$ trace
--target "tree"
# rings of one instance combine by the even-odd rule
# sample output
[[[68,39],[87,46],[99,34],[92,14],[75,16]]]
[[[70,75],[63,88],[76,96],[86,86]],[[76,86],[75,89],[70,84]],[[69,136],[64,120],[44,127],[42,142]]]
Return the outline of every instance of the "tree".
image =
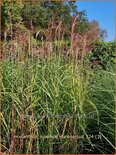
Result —
[[[21,13],[21,9],[22,11],[23,5],[22,0],[18,0],[14,1],[10,0],[4,0],[2,3],[1,9],[2,21],[1,19],[2,30],[4,34],[4,39],[8,38],[7,37],[7,34],[10,29],[10,34],[12,39],[13,28],[13,25],[17,24],[15,23],[20,23],[22,20]]]
[[[39,27],[43,25],[41,25],[43,14],[47,12],[46,11],[43,7],[40,6],[40,2],[24,2],[24,6],[22,10],[22,15],[23,21],[25,25],[28,29],[33,30],[34,27]],[[44,22],[44,17],[43,20]]]

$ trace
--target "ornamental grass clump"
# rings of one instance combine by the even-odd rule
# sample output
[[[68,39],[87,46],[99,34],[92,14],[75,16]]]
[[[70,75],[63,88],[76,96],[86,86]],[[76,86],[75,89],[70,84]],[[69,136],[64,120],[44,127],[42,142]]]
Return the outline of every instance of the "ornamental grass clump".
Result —
[[[85,35],[82,36],[78,34],[75,35],[75,22],[78,16],[76,16],[72,25],[72,32],[70,32],[68,36],[69,38],[68,43],[64,41],[62,26],[62,22],[58,22],[57,26],[52,23],[45,32],[45,38],[42,38],[40,42],[35,41],[33,37],[29,35],[25,40],[30,42],[28,43],[25,49],[21,43],[14,53],[14,46],[10,46],[12,50],[8,51],[5,47],[9,45],[6,42],[3,46],[2,80],[2,152],[7,154],[12,153],[19,154],[21,153],[26,154],[31,153],[39,154],[58,153],[65,154],[69,153],[73,154],[82,153],[114,153],[114,129],[113,131],[114,123],[114,109],[113,105],[114,101],[114,82],[113,84],[114,74],[113,72],[106,72],[102,70],[93,70],[90,66],[89,59],[88,61],[91,40],[88,41],[89,36],[89,32]],[[110,150],[106,149],[110,146]],[[111,119],[113,123],[110,123]],[[95,141],[97,136],[97,142]]]

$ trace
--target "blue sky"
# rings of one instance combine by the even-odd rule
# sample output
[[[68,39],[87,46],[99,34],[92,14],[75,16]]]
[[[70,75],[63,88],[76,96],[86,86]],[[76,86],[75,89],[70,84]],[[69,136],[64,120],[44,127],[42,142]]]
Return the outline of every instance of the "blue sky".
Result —
[[[108,33],[108,38],[105,39],[105,41],[111,41],[115,39],[115,4],[114,0],[108,0],[110,1],[106,0],[96,1],[91,2],[93,1],[88,1],[84,0],[86,1],[80,1],[76,2],[77,4],[78,10],[80,11],[85,9],[87,14],[88,20],[91,21],[95,19],[96,20],[99,22],[101,28],[106,29]]]

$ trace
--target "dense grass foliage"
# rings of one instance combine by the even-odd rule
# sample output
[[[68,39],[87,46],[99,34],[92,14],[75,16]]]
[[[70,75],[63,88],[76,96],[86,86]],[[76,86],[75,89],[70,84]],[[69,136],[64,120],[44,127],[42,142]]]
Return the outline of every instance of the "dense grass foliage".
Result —
[[[90,68],[88,60],[82,64],[79,60],[75,65],[71,59],[67,62],[62,56],[57,55],[48,57],[42,60],[35,58],[26,58],[21,61],[14,59],[12,55],[10,60],[4,58],[2,65],[2,136],[2,151],[6,153],[114,153],[114,70],[107,71],[100,69],[94,70]]]

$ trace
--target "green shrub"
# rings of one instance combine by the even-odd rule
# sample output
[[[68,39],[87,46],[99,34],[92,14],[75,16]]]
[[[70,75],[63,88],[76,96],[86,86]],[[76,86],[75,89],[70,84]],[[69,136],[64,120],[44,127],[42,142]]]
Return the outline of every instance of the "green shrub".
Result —
[[[92,53],[90,58],[90,62],[91,61],[95,67],[96,63],[97,65],[102,67],[103,69],[107,69],[114,65],[114,61],[115,53],[114,51],[115,47],[115,43],[113,42],[106,42],[101,41],[97,42],[93,50],[92,49]]]

